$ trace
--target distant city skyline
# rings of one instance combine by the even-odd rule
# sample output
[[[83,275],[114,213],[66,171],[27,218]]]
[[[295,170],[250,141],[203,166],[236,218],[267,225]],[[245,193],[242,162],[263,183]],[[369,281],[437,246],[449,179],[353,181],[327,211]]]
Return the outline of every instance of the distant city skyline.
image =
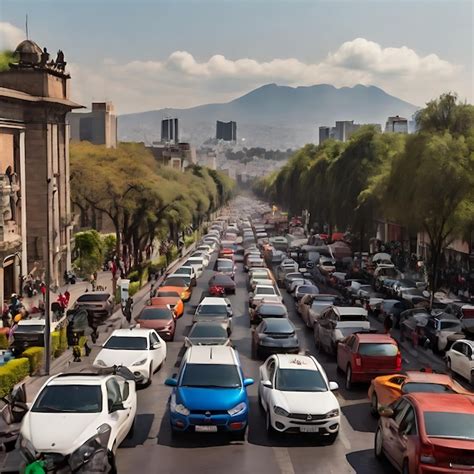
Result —
[[[467,0],[419,1],[294,0],[278,1],[176,0],[170,4],[163,1],[87,0],[0,0],[0,49],[13,49],[25,36],[25,14],[29,16],[29,36],[42,47],[46,46],[53,57],[58,48],[63,49],[72,77],[72,98],[85,105],[95,101],[113,101],[119,114],[169,107],[185,108],[207,103],[226,102],[266,83],[294,86],[304,86],[325,83],[339,87],[360,84],[377,86],[391,94],[418,106],[446,91],[456,91],[462,100],[474,100],[473,59],[473,2]]]

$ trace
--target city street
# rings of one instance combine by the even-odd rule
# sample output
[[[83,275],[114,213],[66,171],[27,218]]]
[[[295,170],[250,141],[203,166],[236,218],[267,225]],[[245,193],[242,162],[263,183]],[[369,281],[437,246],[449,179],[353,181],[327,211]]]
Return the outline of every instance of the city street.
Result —
[[[249,470],[264,473],[280,473],[284,474],[301,473],[394,473],[389,463],[380,464],[373,455],[373,444],[376,421],[370,414],[367,396],[367,385],[360,385],[350,392],[345,391],[343,376],[337,373],[335,359],[323,354],[318,357],[326,369],[329,379],[337,381],[340,387],[337,395],[343,411],[342,425],[338,440],[331,446],[326,446],[319,440],[310,436],[288,435],[269,439],[265,427],[265,421],[257,402],[257,384],[249,387],[251,406],[250,421],[246,442],[231,442],[223,435],[189,434],[175,438],[171,436],[167,411],[167,401],[171,390],[162,383],[166,378],[176,373],[183,351],[183,341],[191,326],[191,316],[203,290],[207,287],[207,282],[212,274],[213,259],[194,289],[191,301],[187,303],[185,315],[179,320],[175,342],[167,342],[168,354],[166,363],[154,377],[152,385],[139,391],[138,415],[134,436],[121,445],[117,457],[117,466],[120,473],[135,473],[138,465],[143,472],[152,472],[157,469],[161,472],[188,472],[192,470],[209,473],[219,472],[240,473]],[[246,288],[246,274],[242,269],[242,264],[238,262],[238,271],[236,275],[237,290],[235,295],[230,296],[235,318],[232,339],[240,354],[245,376],[258,380],[258,368],[261,362],[251,359],[251,341],[248,316],[248,292]],[[301,349],[316,353],[311,331],[304,326],[295,311],[292,297],[285,293],[285,300],[292,320],[297,327]],[[442,360],[433,358],[429,353],[403,350],[404,367],[414,369],[429,365],[438,370],[443,368]],[[135,313],[140,311],[137,305]]]

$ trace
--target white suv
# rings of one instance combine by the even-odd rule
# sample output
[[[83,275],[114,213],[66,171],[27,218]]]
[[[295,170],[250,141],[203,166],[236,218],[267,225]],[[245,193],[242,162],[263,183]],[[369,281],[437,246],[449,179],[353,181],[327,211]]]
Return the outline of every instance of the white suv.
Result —
[[[49,378],[38,393],[29,412],[23,418],[18,441],[22,455],[29,464],[37,459],[44,459],[49,466],[57,468],[67,466],[73,472],[90,472],[109,467],[113,471],[115,467],[115,451],[133,427],[137,408],[136,388],[133,375],[127,369],[119,368],[113,373],[102,374],[90,373],[63,373]]]
[[[260,379],[258,389],[258,397],[259,403],[266,412],[266,426],[269,433],[317,433],[327,438],[330,442],[334,442],[338,435],[340,422],[340,405],[332,391],[339,389],[337,383],[329,381],[323,368],[313,356],[282,354],[277,354],[270,356],[260,368]]]

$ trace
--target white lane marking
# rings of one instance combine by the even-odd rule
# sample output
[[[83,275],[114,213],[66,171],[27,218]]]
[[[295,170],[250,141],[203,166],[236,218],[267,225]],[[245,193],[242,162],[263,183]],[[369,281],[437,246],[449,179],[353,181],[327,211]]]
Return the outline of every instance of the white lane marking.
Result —
[[[276,461],[280,470],[281,474],[295,474],[295,473],[289,452],[287,448],[272,447]]]

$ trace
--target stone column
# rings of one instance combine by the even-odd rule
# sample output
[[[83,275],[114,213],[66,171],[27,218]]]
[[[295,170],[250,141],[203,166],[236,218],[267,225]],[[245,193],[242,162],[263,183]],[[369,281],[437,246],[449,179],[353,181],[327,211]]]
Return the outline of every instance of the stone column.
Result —
[[[25,131],[21,130],[19,136],[20,171],[20,178],[21,208],[20,231],[22,240],[21,255],[21,274],[25,277],[28,273],[27,241],[26,198],[26,182],[25,159]]]

